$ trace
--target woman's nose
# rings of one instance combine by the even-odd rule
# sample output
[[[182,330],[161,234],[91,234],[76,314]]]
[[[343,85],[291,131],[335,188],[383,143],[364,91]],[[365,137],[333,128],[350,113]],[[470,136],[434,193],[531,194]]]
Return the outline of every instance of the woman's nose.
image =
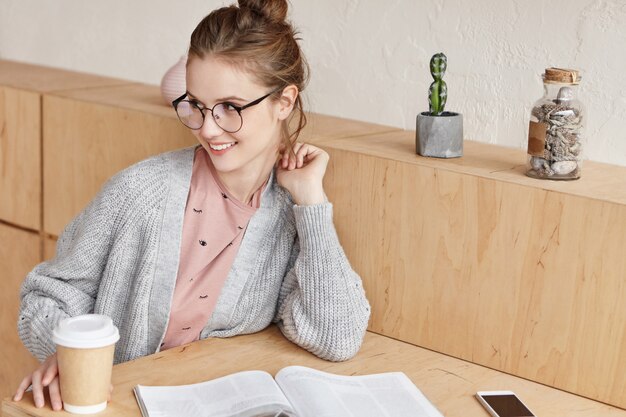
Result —
[[[211,138],[216,137],[224,133],[224,130],[219,127],[211,115],[207,114],[204,120],[203,125],[200,130],[200,135],[206,138]]]

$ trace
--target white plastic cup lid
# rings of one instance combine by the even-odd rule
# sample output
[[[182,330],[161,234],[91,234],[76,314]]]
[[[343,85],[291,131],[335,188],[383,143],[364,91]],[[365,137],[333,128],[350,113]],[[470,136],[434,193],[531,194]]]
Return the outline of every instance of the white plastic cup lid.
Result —
[[[98,348],[108,346],[115,343],[119,340],[119,331],[108,316],[96,314],[86,314],[64,319],[57,325],[53,332],[53,342],[58,345],[71,348]]]

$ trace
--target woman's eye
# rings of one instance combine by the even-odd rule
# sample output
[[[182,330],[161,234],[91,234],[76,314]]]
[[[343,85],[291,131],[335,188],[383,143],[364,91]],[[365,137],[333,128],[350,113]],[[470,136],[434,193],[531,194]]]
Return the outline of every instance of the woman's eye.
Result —
[[[223,103],[226,110],[228,111],[232,111],[236,112],[237,110],[235,106],[231,103],[225,102],[227,103]]]

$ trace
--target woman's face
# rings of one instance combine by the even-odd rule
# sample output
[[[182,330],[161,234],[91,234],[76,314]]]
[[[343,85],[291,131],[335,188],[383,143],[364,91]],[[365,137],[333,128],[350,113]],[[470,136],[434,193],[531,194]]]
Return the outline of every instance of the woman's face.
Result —
[[[265,169],[274,164],[280,142],[281,124],[284,119],[280,102],[269,97],[258,104],[245,109],[241,113],[243,123],[240,130],[234,133],[225,132],[215,123],[210,110],[216,103],[227,102],[239,106],[243,106],[269,93],[270,89],[256,83],[252,76],[237,67],[222,60],[210,56],[203,59],[190,57],[187,65],[186,80],[189,100],[196,100],[201,107],[206,107],[204,124],[200,129],[191,131],[208,153],[217,171],[223,173],[240,173],[246,175],[258,175]]]

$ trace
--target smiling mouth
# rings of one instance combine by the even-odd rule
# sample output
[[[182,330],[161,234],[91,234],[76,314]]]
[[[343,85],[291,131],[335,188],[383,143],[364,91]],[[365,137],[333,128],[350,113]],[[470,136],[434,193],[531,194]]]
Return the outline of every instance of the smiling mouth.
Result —
[[[214,150],[219,151],[227,149],[237,144],[237,142],[234,142],[230,143],[218,145],[209,144],[209,147]]]

